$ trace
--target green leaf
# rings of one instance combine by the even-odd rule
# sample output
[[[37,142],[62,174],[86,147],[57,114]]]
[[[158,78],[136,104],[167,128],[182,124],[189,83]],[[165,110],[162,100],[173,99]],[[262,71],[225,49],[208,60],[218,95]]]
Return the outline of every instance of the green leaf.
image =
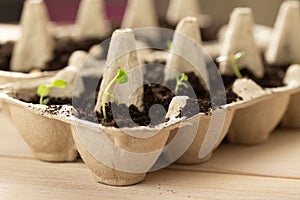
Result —
[[[118,70],[118,72],[116,77],[116,81],[120,84],[123,84],[127,82],[128,82],[128,76],[126,72],[126,71],[121,68]]]
[[[47,105],[49,103],[49,99],[48,98],[44,99],[43,98],[49,95],[49,94],[51,90],[51,88],[55,87],[58,88],[64,88],[68,85],[67,84],[65,81],[61,80],[56,80],[50,84],[44,85],[40,85],[37,90],[38,97],[39,95],[40,97],[40,104],[45,105]]]
[[[184,81],[188,81],[188,76],[184,73],[182,73],[181,76]]]
[[[64,88],[68,85],[67,84],[64,80],[55,80],[55,81],[51,83],[51,87]]]
[[[50,92],[50,87],[46,85],[42,85],[38,87],[37,94],[40,96],[47,96]]]
[[[43,105],[47,105],[49,102],[50,101],[49,98],[47,98],[43,100],[42,103]]]

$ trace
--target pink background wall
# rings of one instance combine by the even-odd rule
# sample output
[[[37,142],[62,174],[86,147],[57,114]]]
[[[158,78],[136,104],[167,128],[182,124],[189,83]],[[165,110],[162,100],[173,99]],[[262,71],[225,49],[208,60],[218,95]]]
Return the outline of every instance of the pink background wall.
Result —
[[[234,7],[239,6],[250,6],[253,10],[255,15],[255,19],[257,23],[268,25],[272,25],[274,21],[277,14],[280,3],[284,0],[232,0],[228,1],[220,0],[199,0],[201,4],[201,8],[203,13],[212,15],[211,16],[214,24],[222,24],[227,22],[229,17],[230,13]],[[77,10],[80,0],[44,0],[47,4],[49,11],[50,16],[53,21],[68,22],[73,22],[75,18]],[[24,0],[0,0],[0,22],[16,22],[19,20],[22,7]],[[124,7],[126,4],[126,0],[106,0],[106,6],[109,19],[116,25],[119,24],[124,12]],[[158,12],[161,17],[165,15],[166,10],[169,0],[152,0],[156,2]]]
[[[51,20],[55,21],[72,22],[75,18],[76,14],[79,4],[80,0],[45,0],[45,2],[47,5],[47,6]]]
[[[51,20],[55,21],[64,22],[73,22],[76,16],[77,10],[79,6],[80,0],[45,0],[46,3],[48,8],[49,13]],[[114,23],[119,23],[122,18],[124,11],[125,6],[126,4],[126,0],[106,0],[106,8],[108,16],[109,19]]]

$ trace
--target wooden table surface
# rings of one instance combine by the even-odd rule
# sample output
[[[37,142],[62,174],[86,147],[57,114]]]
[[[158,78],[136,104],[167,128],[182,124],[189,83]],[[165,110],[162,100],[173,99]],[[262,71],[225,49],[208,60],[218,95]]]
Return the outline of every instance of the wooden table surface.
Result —
[[[0,200],[6,200],[63,199],[137,199],[228,199],[300,199],[300,130],[276,130],[268,143],[256,146],[239,146],[223,144],[217,150],[209,162],[199,165],[172,165],[166,169],[148,174],[146,180],[140,184],[127,187],[112,187],[99,184],[94,181],[91,173],[81,160],[71,163],[48,163],[34,159],[29,149],[10,122],[5,117],[0,111]]]

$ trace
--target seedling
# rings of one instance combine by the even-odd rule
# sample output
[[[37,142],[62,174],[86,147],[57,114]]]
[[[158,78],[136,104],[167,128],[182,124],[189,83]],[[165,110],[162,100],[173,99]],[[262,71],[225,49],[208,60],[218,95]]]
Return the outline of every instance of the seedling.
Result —
[[[245,55],[245,53],[243,52],[239,52],[235,54],[234,55],[229,57],[230,56],[221,56],[216,59],[217,62],[219,63],[224,62],[228,62],[230,63],[233,70],[237,78],[239,79],[243,78],[243,77],[240,72],[237,64],[237,61]]]
[[[182,86],[186,88],[188,88],[188,85],[183,81],[188,81],[188,76],[184,73],[182,73],[180,78],[180,76],[178,76],[176,77],[176,81],[175,94],[179,94],[178,93],[180,86]]]
[[[169,40],[166,42],[167,50],[171,50],[172,45],[172,41],[170,40]]]
[[[44,97],[48,96],[51,91],[52,88],[64,88],[68,85],[67,84],[64,80],[56,80],[50,84],[42,85],[39,86],[37,90],[37,93],[40,97],[39,103],[43,105],[47,105],[49,102],[49,98],[45,98],[44,100]]]
[[[125,70],[121,68],[120,68],[117,73],[117,75],[113,78],[105,89],[102,95],[101,100],[102,110],[103,116],[105,120],[107,119],[107,115],[105,105],[105,103],[107,99],[107,97],[111,97],[114,101],[117,101],[117,98],[111,93],[109,93],[109,91],[113,85],[113,84],[117,83],[119,84],[123,84],[128,82],[128,76]]]

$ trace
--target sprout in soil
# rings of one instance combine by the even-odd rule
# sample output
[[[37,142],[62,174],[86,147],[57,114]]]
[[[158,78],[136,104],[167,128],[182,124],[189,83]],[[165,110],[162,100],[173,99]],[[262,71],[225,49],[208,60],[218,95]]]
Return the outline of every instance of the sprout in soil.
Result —
[[[49,102],[49,98],[45,98],[45,99],[43,98],[49,95],[49,94],[52,88],[64,88],[68,85],[67,84],[64,80],[56,80],[51,83],[52,84],[41,85],[38,87],[37,92],[38,96],[40,96],[40,98],[39,103],[43,105],[47,105]]]
[[[116,83],[123,84],[127,82],[128,82],[128,76],[125,70],[121,68],[120,68],[117,73],[117,75],[113,78],[105,89],[102,95],[101,100],[103,116],[106,121],[107,117],[105,105],[106,100],[108,96],[112,98],[112,100],[116,101],[118,99],[111,93],[109,93],[109,91],[115,82]]]
[[[235,54],[234,55],[229,57],[227,56],[221,56],[216,59],[217,62],[219,63],[224,62],[228,62],[230,63],[233,70],[237,78],[239,79],[243,78],[243,77],[240,72],[237,64],[237,61],[245,55],[245,53],[243,52],[239,52]]]
[[[188,81],[188,76],[184,73],[182,73],[180,78],[179,76],[176,77],[176,81],[175,94],[179,94],[178,93],[180,86],[185,86],[183,87],[188,88],[188,85],[183,81]]]

